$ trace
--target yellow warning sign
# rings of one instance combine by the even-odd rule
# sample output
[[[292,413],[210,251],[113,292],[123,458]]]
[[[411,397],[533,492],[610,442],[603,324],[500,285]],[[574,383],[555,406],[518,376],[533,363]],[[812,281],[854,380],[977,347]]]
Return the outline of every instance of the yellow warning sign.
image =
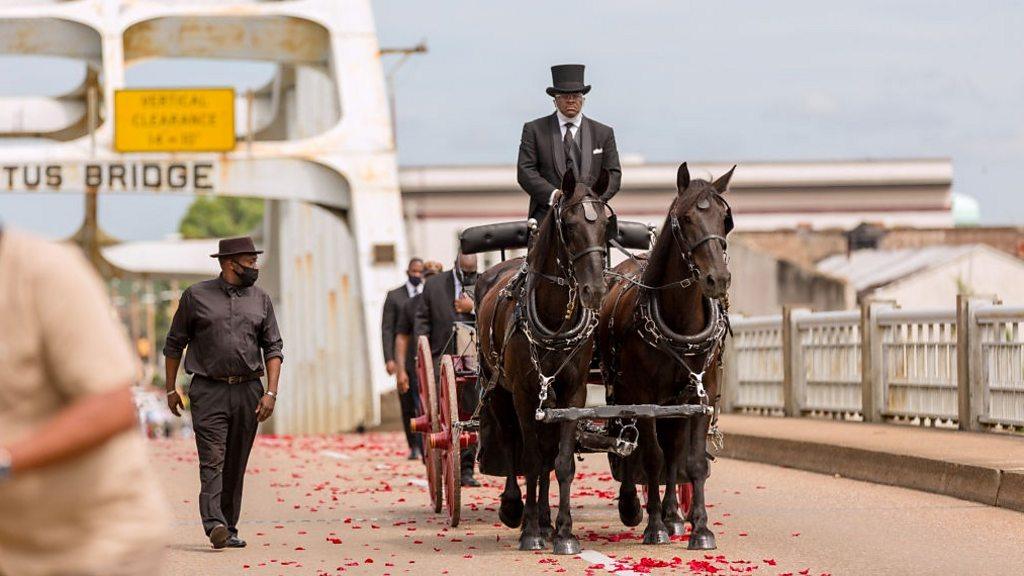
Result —
[[[114,97],[114,148],[120,152],[230,151],[235,147],[236,141],[234,112],[235,94],[233,88],[211,88],[207,89],[132,89],[116,90]]]

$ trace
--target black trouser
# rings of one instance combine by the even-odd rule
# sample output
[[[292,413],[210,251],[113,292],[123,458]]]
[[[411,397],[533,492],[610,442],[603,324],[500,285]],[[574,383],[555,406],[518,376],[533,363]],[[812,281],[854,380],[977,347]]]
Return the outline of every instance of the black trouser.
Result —
[[[467,383],[460,387],[458,393],[458,403],[460,412],[469,415],[474,413],[479,402],[480,388],[479,378],[473,384]],[[476,452],[475,448],[467,448],[461,452],[462,475],[473,475]]]
[[[199,507],[204,529],[208,536],[216,525],[224,524],[233,535],[238,533],[237,524],[240,514],[245,470],[258,427],[257,408],[264,393],[261,381],[257,379],[235,384],[194,376],[188,394],[190,402],[200,466],[201,491],[199,497]]]
[[[410,450],[418,449],[422,449],[422,436],[418,433],[414,433],[411,428],[411,419],[418,415],[419,401],[418,381],[414,366],[411,371],[407,365],[407,373],[409,376],[409,389],[404,393],[400,393],[399,397],[403,422],[403,426]]]

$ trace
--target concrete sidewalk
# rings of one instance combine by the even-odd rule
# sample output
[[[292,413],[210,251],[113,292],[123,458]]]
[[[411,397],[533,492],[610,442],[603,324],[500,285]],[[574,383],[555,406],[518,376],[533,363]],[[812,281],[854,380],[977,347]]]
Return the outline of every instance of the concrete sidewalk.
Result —
[[[720,417],[720,426],[725,435],[724,457],[759,462],[930,492],[1024,512],[1024,437],[992,433],[974,433],[887,424],[871,424],[802,418],[765,417],[727,414]]]

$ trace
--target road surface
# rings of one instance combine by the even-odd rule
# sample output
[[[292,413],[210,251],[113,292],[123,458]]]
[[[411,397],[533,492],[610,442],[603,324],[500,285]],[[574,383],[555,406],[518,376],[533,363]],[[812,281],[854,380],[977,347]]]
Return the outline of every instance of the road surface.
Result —
[[[710,514],[718,540],[718,551],[690,552],[682,541],[656,547],[639,544],[643,525],[631,530],[618,523],[615,490],[604,457],[593,455],[578,465],[574,493],[575,532],[585,548],[582,556],[566,557],[517,551],[517,532],[499,525],[496,512],[500,479],[484,477],[485,487],[463,491],[463,524],[447,530],[444,514],[436,515],[429,510],[420,463],[405,460],[404,438],[394,433],[321,437],[260,437],[250,462],[240,532],[250,545],[244,550],[212,550],[202,532],[197,509],[198,471],[194,445],[186,440],[152,442],[151,457],[174,509],[174,529],[163,574],[167,576],[223,575],[438,575],[627,574],[886,575],[893,574],[1024,575],[1024,514],[942,496],[759,464],[721,459],[713,464],[709,487]]]

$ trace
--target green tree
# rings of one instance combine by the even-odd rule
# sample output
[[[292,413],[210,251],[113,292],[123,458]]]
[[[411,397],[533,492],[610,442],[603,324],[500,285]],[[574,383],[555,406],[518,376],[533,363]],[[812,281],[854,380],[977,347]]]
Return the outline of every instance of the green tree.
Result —
[[[221,238],[245,235],[251,233],[262,221],[264,210],[264,201],[260,199],[229,197],[217,196],[219,197],[199,197],[191,205],[180,223],[179,230],[183,238],[189,239],[206,238]]]

